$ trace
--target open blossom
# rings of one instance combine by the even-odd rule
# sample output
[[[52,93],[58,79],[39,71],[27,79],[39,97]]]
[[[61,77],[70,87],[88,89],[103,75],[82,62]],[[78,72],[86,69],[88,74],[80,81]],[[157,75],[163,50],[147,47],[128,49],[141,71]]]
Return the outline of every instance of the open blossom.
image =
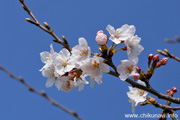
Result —
[[[116,29],[112,26],[110,25],[109,24],[106,28],[111,36],[110,37],[109,39],[113,41],[114,43],[118,44],[122,42],[123,41],[125,41],[135,34],[136,29],[135,29],[134,25],[128,25],[126,24],[122,26],[122,27],[115,30]]]
[[[53,56],[53,60],[55,65],[55,69],[56,71],[59,75],[63,75],[65,72],[69,72],[71,70],[75,67],[74,62],[73,58],[72,60],[69,52],[67,49],[63,48],[59,53],[54,53]]]
[[[137,36],[134,36],[125,41],[125,45],[127,46],[127,53],[129,60],[133,61],[131,60],[134,60],[137,64],[138,60],[138,55],[145,49],[140,45],[139,44],[140,40],[141,42],[141,38],[136,35]]]
[[[52,86],[56,80],[58,78],[56,77],[60,77],[59,76],[56,72],[53,64],[49,65],[51,66],[45,68],[44,70],[43,68],[42,74],[43,76],[48,78],[46,83],[46,87],[48,88]]]
[[[88,84],[90,82],[86,81],[85,77],[81,75],[80,77],[79,77],[72,75],[68,76],[70,75],[66,76],[58,77],[58,78],[55,82],[55,84],[59,91],[60,90],[61,90],[65,92],[68,92],[77,87],[78,87],[78,91],[79,91],[83,90],[84,86],[84,84]]]
[[[42,71],[42,70],[48,67],[53,63],[52,56],[54,54],[54,50],[52,44],[50,46],[50,52],[45,51],[40,53],[41,61],[46,64],[43,66],[44,67],[39,70]]]
[[[117,66],[117,71],[120,75],[119,78],[124,81],[130,76],[135,74],[136,73],[136,69],[137,65],[134,61],[125,60],[121,60],[121,63],[123,63]]]
[[[80,62],[84,60],[85,60],[90,57],[91,53],[91,51],[90,47],[89,47],[87,42],[85,38],[81,37],[80,39],[79,37],[79,45],[76,45],[76,46],[72,48],[72,59],[78,59],[76,60]]]
[[[91,87],[93,87],[94,80],[99,84],[103,83],[102,82],[102,72],[108,73],[109,71],[109,66],[107,64],[103,63],[104,59],[100,57],[95,56],[92,58],[90,58],[85,61],[85,64],[82,65],[81,68],[83,72],[84,75],[90,76]]]
[[[84,86],[84,84],[89,84],[88,80],[87,82],[85,78],[87,76],[82,75],[82,71],[81,70],[77,70],[73,71],[75,70],[71,71],[68,73],[68,79],[76,82],[76,86],[78,87],[78,91],[79,91],[83,90]]]
[[[76,87],[77,83],[75,81],[71,80],[69,80],[67,76],[62,76],[64,77],[59,77],[55,82],[55,84],[59,91],[60,90],[61,90],[65,92],[68,92]]]
[[[132,110],[134,114],[135,112],[135,105],[136,107],[139,102],[144,102],[146,99],[146,95],[149,93],[140,89],[129,86],[129,88],[130,92],[127,92],[127,94],[130,99],[132,103]],[[137,83],[141,85],[145,86],[145,83],[139,80],[138,81]]]
[[[43,68],[42,74],[43,76],[48,78],[46,84],[47,89],[48,88],[52,86],[54,83],[56,78],[55,77],[54,71],[55,73],[54,68],[54,66],[50,66],[52,67],[48,67],[44,69]]]
[[[98,44],[101,45],[105,45],[107,43],[108,37],[106,34],[104,34],[102,30],[101,30],[97,32],[96,38],[95,38]]]

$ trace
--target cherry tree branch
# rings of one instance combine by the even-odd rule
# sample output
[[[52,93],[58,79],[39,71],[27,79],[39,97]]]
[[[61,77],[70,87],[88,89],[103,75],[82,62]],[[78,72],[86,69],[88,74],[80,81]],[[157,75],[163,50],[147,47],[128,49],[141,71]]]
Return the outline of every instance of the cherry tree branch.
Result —
[[[179,62],[180,62],[180,58],[177,57],[173,55],[166,49],[163,50],[165,51],[159,50],[157,50],[157,52],[166,57],[172,58],[173,59]]]
[[[156,107],[166,110],[171,110],[175,111],[180,110],[180,107],[172,107],[167,105],[163,105],[158,103],[153,103],[155,104],[151,104],[154,105]]]
[[[52,99],[53,98],[49,97],[45,91],[39,91],[34,88],[27,83],[22,77],[18,77],[13,74],[6,69],[2,66],[0,64],[0,70],[4,71],[6,73],[12,78],[18,81],[19,82],[20,82],[25,86],[27,87],[29,91],[33,92],[40,96],[44,97],[46,99],[53,105],[57,107],[67,113],[75,117],[79,120],[83,120],[75,111],[71,110],[68,109]]]
[[[168,43],[176,43],[180,42],[180,38],[177,36],[175,36],[175,38],[176,40],[167,39],[163,40]]]
[[[160,99],[168,100],[168,101],[178,104],[180,104],[180,98],[175,98],[164,94],[160,93],[152,88],[153,87],[147,87],[139,84],[128,78],[127,80],[126,78],[126,82],[127,82],[133,86],[131,87],[135,87],[141,89],[150,93],[156,96]],[[111,71],[107,74],[109,74],[112,75],[116,77],[119,77],[119,74],[115,72]]]
[[[18,0],[21,2],[22,6],[26,12],[30,15],[33,20],[29,19],[31,18],[26,18],[26,20],[30,23],[35,25],[44,31],[50,34],[55,40],[52,41],[59,43],[65,47],[69,52],[71,52],[71,48],[68,43],[65,37],[64,36],[62,37],[63,41],[55,34],[47,22],[44,22],[44,26],[41,24],[40,23],[28,7],[25,3],[24,0]]]

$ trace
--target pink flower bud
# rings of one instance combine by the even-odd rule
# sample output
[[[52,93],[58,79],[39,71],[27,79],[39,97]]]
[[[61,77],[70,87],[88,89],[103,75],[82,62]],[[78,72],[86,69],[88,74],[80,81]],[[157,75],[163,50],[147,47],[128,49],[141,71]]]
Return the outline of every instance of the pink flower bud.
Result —
[[[97,32],[96,37],[99,33],[103,33],[103,31],[101,30]]]
[[[171,90],[175,93],[177,92],[177,88],[175,87],[174,86]]]
[[[122,50],[127,51],[127,47],[123,47]]]
[[[139,73],[141,73],[141,68],[140,67],[136,67],[136,71]]]
[[[167,90],[167,95],[168,95],[172,96],[174,93],[174,91],[172,90]]]
[[[153,62],[157,62],[155,63],[159,62],[159,55],[158,54],[153,57]]]
[[[156,66],[157,64],[158,61],[159,63],[159,55],[158,54],[153,57],[153,62],[151,66],[152,66],[152,69],[156,69],[154,68],[157,67],[157,68],[161,66],[158,66],[160,65]]]
[[[97,32],[96,37],[97,38],[95,38],[98,44],[101,45],[105,45],[107,43],[108,37],[106,34],[104,34],[102,30],[101,30]]]
[[[148,57],[148,67],[149,67],[153,58],[153,54],[149,54]]]
[[[167,94],[169,95],[171,90],[167,90]]]
[[[160,61],[161,65],[166,65],[166,64],[168,60],[168,58],[162,58]]]
[[[153,57],[153,54],[149,54],[148,56],[148,60],[150,60],[151,61]]]
[[[135,73],[132,77],[135,81],[138,80],[139,80],[140,76],[138,73]]]

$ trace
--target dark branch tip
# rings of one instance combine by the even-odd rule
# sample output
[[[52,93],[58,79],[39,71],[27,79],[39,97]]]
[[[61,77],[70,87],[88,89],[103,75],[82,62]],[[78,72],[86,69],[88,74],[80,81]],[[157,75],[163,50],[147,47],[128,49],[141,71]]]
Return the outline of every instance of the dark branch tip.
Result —
[[[78,114],[74,111],[70,112],[76,117],[78,117]]]
[[[34,91],[34,89],[30,87],[28,87],[29,92],[30,91]]]
[[[46,96],[48,95],[44,92],[46,91],[41,91],[41,95]]]

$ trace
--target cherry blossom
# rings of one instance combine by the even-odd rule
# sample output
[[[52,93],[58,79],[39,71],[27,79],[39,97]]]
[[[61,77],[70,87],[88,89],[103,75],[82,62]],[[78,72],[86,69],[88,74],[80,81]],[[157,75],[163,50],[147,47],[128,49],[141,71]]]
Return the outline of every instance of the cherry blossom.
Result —
[[[120,75],[119,78],[124,81],[130,76],[135,74],[136,73],[136,69],[137,65],[136,62],[127,60],[121,60],[121,63],[123,63],[117,66],[117,71]]]
[[[52,86],[54,83],[56,78],[55,77],[54,71],[55,73],[54,68],[54,67],[52,64],[51,67],[48,67],[43,70],[42,73],[43,76],[48,78],[46,84],[47,89],[48,88]]]
[[[127,46],[127,51],[128,59],[132,61],[133,59],[137,64],[138,60],[138,55],[145,49],[140,45],[139,44],[140,40],[141,42],[141,38],[136,35],[137,36],[134,36],[125,41],[125,45]]]
[[[94,80],[99,84],[103,83],[102,82],[102,72],[108,73],[109,71],[109,66],[107,64],[103,63],[104,59],[100,57],[95,56],[92,58],[90,58],[85,61],[85,64],[82,65],[81,68],[83,72],[83,74],[88,75],[86,76],[90,76],[91,87],[93,87]]]
[[[76,46],[72,48],[72,59],[78,59],[76,60],[80,62],[84,60],[85,60],[90,57],[91,53],[91,51],[90,47],[89,47],[87,42],[85,38],[81,37],[80,39],[79,37],[79,45],[76,45]]]
[[[50,46],[50,52],[45,51],[40,53],[41,61],[44,63],[46,64],[39,70],[41,71],[46,68],[48,67],[53,63],[52,56],[55,52],[54,51],[52,44]]]
[[[65,92],[68,92],[76,87],[77,83],[75,81],[71,80],[69,80],[67,76],[62,76],[64,77],[59,77],[55,82],[55,84],[59,91],[60,90],[61,90]]]
[[[56,71],[59,75],[63,75],[65,72],[69,72],[71,70],[75,67],[74,62],[73,58],[72,60],[69,52],[67,49],[63,48],[59,53],[54,53],[53,56],[53,60],[55,65],[55,69]]]
[[[118,44],[122,42],[123,41],[125,41],[135,34],[136,29],[135,29],[134,25],[130,25],[126,24],[122,26],[122,27],[115,30],[116,29],[112,26],[110,25],[109,24],[106,28],[111,36],[108,38],[111,40],[116,44]]]
[[[135,105],[136,107],[139,102],[144,102],[146,99],[146,95],[149,93],[140,89],[129,86],[128,86],[130,91],[128,92],[127,93],[127,94],[130,99],[132,103],[132,112],[135,113]],[[136,82],[141,85],[145,86],[145,83],[139,80]]]

